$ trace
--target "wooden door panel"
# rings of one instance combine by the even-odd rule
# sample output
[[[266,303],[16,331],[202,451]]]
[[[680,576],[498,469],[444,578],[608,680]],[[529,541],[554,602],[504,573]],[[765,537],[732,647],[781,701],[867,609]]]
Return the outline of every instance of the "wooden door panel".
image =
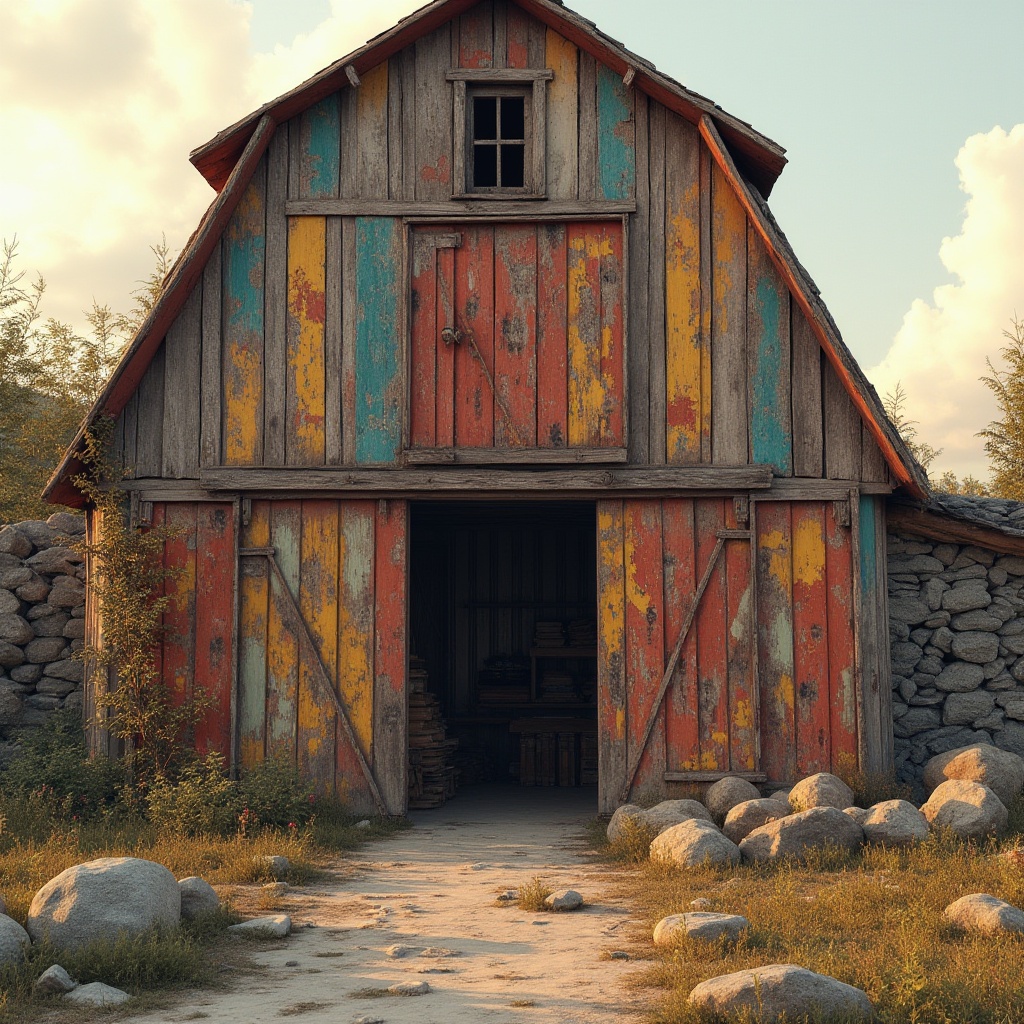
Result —
[[[567,452],[566,461],[573,461],[572,449],[625,450],[623,226],[617,221],[561,224],[504,224],[419,227],[413,233],[410,447],[420,459],[433,450],[481,451],[542,449]]]

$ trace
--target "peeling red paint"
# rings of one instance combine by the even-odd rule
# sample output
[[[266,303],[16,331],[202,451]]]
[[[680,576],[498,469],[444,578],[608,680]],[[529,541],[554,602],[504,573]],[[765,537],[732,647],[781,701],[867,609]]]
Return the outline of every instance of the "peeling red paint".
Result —
[[[426,165],[421,168],[420,175],[422,181],[434,183],[449,184],[451,180],[451,173],[449,161],[446,156],[441,156],[438,160],[436,165]]]

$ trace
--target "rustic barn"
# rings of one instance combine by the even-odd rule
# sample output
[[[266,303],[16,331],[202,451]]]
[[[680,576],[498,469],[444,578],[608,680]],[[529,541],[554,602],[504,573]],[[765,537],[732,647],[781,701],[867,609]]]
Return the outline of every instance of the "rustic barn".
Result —
[[[923,496],[927,486],[765,203],[786,160],[779,145],[668,77],[554,0],[438,0],[221,133],[190,156],[218,194],[169,276],[164,292],[90,415],[115,420],[115,447],[141,520],[178,527],[165,559],[181,568],[161,671],[182,693],[200,684],[217,702],[194,741],[242,766],[281,753],[356,806],[397,812],[450,795],[456,776],[534,785],[598,784],[598,807],[732,774],[778,783],[847,762],[878,770],[893,761],[885,573],[886,495]],[[77,505],[78,438],[47,486],[50,500]],[[87,625],[95,637],[102,614],[90,605]]]

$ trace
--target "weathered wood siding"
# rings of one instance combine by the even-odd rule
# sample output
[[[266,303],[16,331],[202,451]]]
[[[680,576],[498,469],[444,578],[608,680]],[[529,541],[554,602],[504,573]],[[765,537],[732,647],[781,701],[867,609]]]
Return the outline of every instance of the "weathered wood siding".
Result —
[[[322,791],[335,791],[355,809],[374,810],[371,792],[339,716],[336,700],[326,688],[324,674],[344,710],[361,753],[373,770],[390,811],[401,814],[405,805],[405,717],[407,508],[404,502],[305,500],[252,503],[249,521],[243,532],[240,602],[239,714],[240,756],[243,767],[275,755],[293,758]],[[263,555],[244,555],[245,548],[274,548],[279,577]]]

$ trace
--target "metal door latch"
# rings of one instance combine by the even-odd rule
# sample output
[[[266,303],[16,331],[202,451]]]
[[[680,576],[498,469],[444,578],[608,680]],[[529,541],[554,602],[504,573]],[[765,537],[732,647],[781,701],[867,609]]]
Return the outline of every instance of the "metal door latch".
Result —
[[[462,341],[462,335],[458,328],[450,326],[445,326],[441,332],[441,337],[447,347],[453,343],[458,344]]]

